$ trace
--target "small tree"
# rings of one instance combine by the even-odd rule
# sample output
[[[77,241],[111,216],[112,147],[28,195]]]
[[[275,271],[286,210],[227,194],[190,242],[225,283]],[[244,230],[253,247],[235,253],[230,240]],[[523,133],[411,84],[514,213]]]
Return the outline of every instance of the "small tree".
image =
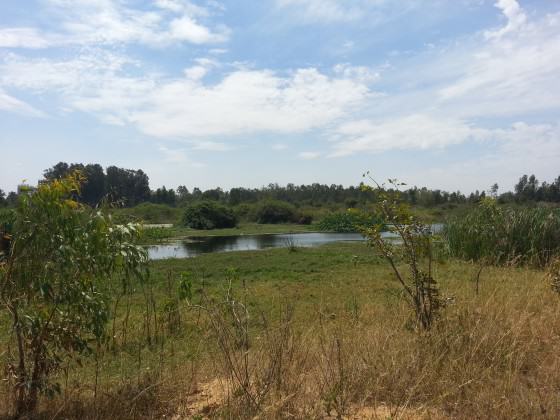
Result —
[[[414,310],[417,322],[425,330],[430,329],[441,307],[441,301],[439,295],[437,284],[432,274],[433,251],[433,239],[431,227],[422,223],[412,215],[410,208],[401,198],[400,186],[405,185],[394,180],[389,180],[390,189],[385,188],[385,185],[379,185],[368,173],[363,176],[368,177],[375,185],[376,200],[375,207],[376,218],[379,222],[370,227],[363,229],[363,233],[367,237],[368,241],[389,263],[398,281],[402,286],[406,300]],[[399,266],[400,260],[408,266],[408,270],[403,269]],[[383,234],[384,229],[390,232],[392,238]],[[361,186],[365,189],[374,189],[367,186]]]
[[[216,202],[210,201],[199,201],[187,207],[186,208],[183,215],[183,225],[195,229],[200,229],[209,230],[218,228],[231,228],[236,226],[237,220],[235,215],[232,210]]]
[[[40,393],[49,395],[59,391],[59,385],[51,380],[53,374],[73,356],[92,354],[91,344],[99,343],[103,339],[108,318],[111,282],[118,278],[126,282],[134,276],[141,277],[144,273],[145,251],[133,244],[138,232],[135,225],[114,226],[110,218],[98,211],[91,211],[71,198],[79,196],[79,187],[83,180],[77,172],[67,177],[40,186],[35,193],[21,194],[11,232],[11,245],[7,257],[0,261],[0,301],[12,322],[15,350],[9,357],[8,373],[14,388],[16,417],[34,414]]]

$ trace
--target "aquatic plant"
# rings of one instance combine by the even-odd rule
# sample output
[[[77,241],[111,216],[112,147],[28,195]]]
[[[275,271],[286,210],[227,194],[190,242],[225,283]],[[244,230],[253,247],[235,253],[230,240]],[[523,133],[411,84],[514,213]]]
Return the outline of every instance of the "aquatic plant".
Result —
[[[540,267],[546,266],[554,256],[560,254],[560,210],[540,207],[534,208],[508,208],[500,207],[494,199],[486,198],[475,208],[461,218],[453,218],[447,221],[443,234],[446,239],[450,254],[466,260],[479,261],[483,260],[490,264],[528,264]]]

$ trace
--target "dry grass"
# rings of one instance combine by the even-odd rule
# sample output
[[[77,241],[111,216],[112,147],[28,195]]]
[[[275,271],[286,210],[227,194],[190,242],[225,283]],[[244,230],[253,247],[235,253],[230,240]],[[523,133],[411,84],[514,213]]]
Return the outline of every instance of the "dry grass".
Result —
[[[341,279],[341,287],[323,284],[321,301],[311,304],[302,285],[289,301],[266,311],[248,303],[250,315],[248,351],[238,343],[238,331],[224,310],[212,320],[208,312],[199,312],[182,307],[184,324],[198,322],[200,333],[192,344],[198,350],[189,359],[175,348],[174,356],[161,352],[159,364],[148,369],[140,363],[126,379],[118,380],[108,372],[101,372],[96,397],[90,370],[76,370],[61,396],[41,406],[42,418],[122,419],[145,418],[287,418],[472,419],[559,418],[560,412],[560,299],[552,290],[544,272],[517,268],[489,268],[482,272],[478,296],[471,278],[478,268],[465,263],[454,262],[437,267],[444,295],[453,297],[432,330],[424,333],[414,330],[409,308],[397,298],[380,299],[378,295],[361,294],[355,305],[349,305],[351,293]],[[258,299],[267,286],[257,282],[248,287],[249,299]],[[119,358],[118,353],[106,353],[104,359],[108,364]],[[380,266],[377,272],[386,278],[387,272]]]

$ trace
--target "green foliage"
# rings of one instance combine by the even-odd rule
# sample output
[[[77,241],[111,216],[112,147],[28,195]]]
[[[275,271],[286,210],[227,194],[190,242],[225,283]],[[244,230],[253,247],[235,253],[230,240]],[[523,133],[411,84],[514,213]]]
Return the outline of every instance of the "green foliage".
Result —
[[[12,229],[15,218],[15,212],[11,209],[0,209],[0,233],[4,232],[6,233],[10,233]]]
[[[542,267],[546,266],[554,256],[560,254],[560,210],[543,208],[501,208],[494,199],[486,198],[475,208],[463,217],[449,220],[445,226],[444,233],[451,255],[468,260],[483,261],[493,264],[526,263]]]
[[[143,203],[134,207],[128,208],[113,209],[113,216],[116,222],[122,223],[137,222],[141,222],[157,224],[164,223],[176,223],[180,218],[181,210],[164,204]]]
[[[405,299],[414,310],[417,324],[425,330],[429,330],[438,315],[442,305],[437,283],[433,276],[432,269],[434,248],[431,227],[420,222],[411,212],[409,204],[403,201],[399,187],[405,184],[389,179],[390,189],[378,184],[369,174],[364,174],[376,185],[375,192],[377,199],[375,210],[375,218],[380,221],[385,220],[386,224],[379,222],[362,230],[364,235],[368,238],[368,242],[389,264],[402,288]],[[382,231],[386,228],[399,241],[383,236]],[[407,270],[398,267],[402,261],[407,266]],[[373,189],[364,185],[363,189]]]
[[[185,210],[183,216],[183,225],[190,228],[207,230],[219,228],[226,228],[235,227],[237,223],[237,218],[231,209],[212,201],[201,201],[188,206]]]
[[[12,355],[7,368],[16,395],[16,416],[35,411],[40,392],[49,396],[60,388],[48,379],[73,357],[92,353],[92,343],[104,341],[113,287],[127,283],[133,278],[144,278],[147,256],[143,249],[133,244],[139,233],[135,225],[117,226],[100,211],[92,211],[71,198],[78,196],[82,178],[75,174],[40,186],[36,192],[21,195],[14,217],[12,229],[13,240],[10,253],[5,261],[0,262],[0,300],[12,322],[16,352]]]
[[[277,200],[267,200],[257,205],[255,213],[256,222],[263,224],[273,224],[293,222],[296,221],[297,212],[295,207],[289,203]]]
[[[369,215],[362,211],[357,209],[348,209],[348,211],[332,213],[323,218],[318,225],[319,229],[323,231],[340,232],[358,232],[367,227],[379,223],[379,221],[374,215]]]

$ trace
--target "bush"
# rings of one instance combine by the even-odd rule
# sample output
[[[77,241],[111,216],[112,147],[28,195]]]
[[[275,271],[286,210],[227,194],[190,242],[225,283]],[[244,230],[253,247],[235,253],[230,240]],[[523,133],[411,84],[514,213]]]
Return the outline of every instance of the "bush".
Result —
[[[10,209],[0,209],[0,233],[10,233],[12,228],[13,223],[15,219],[15,211],[14,211]]]
[[[0,261],[0,289],[2,293],[1,320],[14,326],[10,333],[11,342],[6,347],[16,350],[3,354],[7,382],[12,385],[16,405],[14,418],[34,418],[40,395],[52,396],[61,390],[57,374],[77,360],[94,353],[96,346],[107,340],[106,329],[116,285],[121,285],[129,291],[131,279],[146,280],[147,251],[133,244],[139,233],[136,225],[116,226],[101,212],[82,205],[72,198],[79,196],[81,177],[76,172],[68,177],[41,185],[34,193],[21,196],[13,219],[11,248],[6,262]]]
[[[547,265],[554,256],[560,254],[560,211],[556,209],[536,208],[524,208],[520,209],[499,207],[494,199],[487,198],[477,207],[463,217],[449,220],[444,229],[444,233],[451,255],[468,260],[482,260],[492,264],[504,264],[516,262],[527,263],[542,267]]]
[[[366,227],[371,226],[377,223],[377,220],[374,216],[368,215],[361,211],[356,209],[349,209],[344,212],[338,212],[332,213],[323,218],[318,224],[319,230],[323,231],[346,232],[357,232]]]
[[[163,204],[143,203],[131,208],[115,209],[113,213],[114,220],[118,223],[140,222],[139,221],[156,224],[165,223],[175,223],[180,217],[180,209]]]
[[[296,210],[294,206],[286,202],[273,200],[269,200],[259,204],[256,209],[255,216],[257,222],[261,224],[273,224],[294,222],[297,220],[296,215]]]
[[[183,225],[190,228],[207,230],[219,228],[228,228],[235,227],[237,223],[237,219],[232,210],[224,206],[212,201],[201,201],[188,206],[185,210],[183,216]]]
[[[304,213],[304,214],[299,215],[297,223],[303,225],[308,225],[312,224],[313,220],[313,216],[312,214]]]
[[[238,220],[251,221],[255,221],[256,215],[255,217],[256,207],[254,204],[242,203],[234,207],[234,213]]]

